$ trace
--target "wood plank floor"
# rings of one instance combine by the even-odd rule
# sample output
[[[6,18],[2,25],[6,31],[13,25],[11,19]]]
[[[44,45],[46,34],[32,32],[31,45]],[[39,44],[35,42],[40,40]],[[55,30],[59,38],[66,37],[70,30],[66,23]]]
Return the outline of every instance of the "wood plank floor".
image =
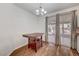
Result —
[[[67,47],[61,46],[55,46],[55,45],[51,43],[47,44],[48,43],[43,43],[43,47],[42,47],[36,52],[30,48],[29,48],[26,46],[24,46],[14,51],[10,56],[78,56],[79,55],[76,50],[73,50]]]

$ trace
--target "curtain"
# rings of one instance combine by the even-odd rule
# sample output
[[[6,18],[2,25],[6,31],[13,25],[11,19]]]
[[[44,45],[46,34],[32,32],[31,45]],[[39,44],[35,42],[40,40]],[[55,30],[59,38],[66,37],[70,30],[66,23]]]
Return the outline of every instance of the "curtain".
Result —
[[[74,11],[76,10],[72,11],[72,33],[71,38],[72,36],[71,43],[71,48],[76,49],[77,49],[77,39],[76,32],[77,24],[76,11]]]

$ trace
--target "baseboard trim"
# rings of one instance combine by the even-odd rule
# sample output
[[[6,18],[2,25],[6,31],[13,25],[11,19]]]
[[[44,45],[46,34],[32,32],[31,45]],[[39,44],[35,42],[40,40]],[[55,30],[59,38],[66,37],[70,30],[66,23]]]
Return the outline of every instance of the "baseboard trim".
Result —
[[[23,47],[27,46],[28,48],[28,44],[25,45],[20,47],[15,49],[16,50],[12,50],[14,51],[8,56],[12,56],[12,53],[17,50],[18,50]]]

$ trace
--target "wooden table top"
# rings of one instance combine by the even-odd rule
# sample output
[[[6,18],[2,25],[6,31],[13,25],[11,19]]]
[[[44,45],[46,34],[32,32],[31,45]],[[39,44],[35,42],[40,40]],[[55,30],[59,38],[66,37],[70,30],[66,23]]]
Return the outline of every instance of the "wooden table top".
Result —
[[[43,35],[43,33],[33,33],[29,34],[24,34],[23,37],[38,37]]]

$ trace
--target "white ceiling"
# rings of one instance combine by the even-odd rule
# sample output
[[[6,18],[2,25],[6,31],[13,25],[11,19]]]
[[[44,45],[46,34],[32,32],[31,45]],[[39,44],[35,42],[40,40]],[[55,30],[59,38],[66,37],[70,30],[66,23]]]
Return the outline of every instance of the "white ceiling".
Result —
[[[46,10],[48,14],[51,13],[62,10],[63,9],[69,8],[72,7],[79,5],[79,3],[42,3],[42,7]],[[15,5],[21,8],[23,8],[23,9],[28,11],[34,14],[35,15],[36,15],[35,12],[35,10],[39,8],[40,3],[16,3]]]

